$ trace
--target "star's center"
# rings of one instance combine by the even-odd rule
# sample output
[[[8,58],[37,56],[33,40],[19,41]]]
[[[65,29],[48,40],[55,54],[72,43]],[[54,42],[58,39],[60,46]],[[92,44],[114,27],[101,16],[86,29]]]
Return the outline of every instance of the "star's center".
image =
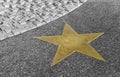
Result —
[[[74,47],[77,47],[81,45],[85,42],[83,38],[76,37],[68,36],[66,37],[64,37],[62,43],[63,46],[72,47],[70,46]]]

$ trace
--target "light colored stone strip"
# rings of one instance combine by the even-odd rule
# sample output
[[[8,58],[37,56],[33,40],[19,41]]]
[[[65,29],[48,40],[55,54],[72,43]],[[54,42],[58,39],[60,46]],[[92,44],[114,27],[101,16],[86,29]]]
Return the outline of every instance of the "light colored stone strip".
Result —
[[[85,2],[86,2],[86,0],[82,1],[84,0],[0,0],[0,40],[2,40],[9,37],[16,35],[38,27],[45,24],[58,18],[72,11],[81,5]]]

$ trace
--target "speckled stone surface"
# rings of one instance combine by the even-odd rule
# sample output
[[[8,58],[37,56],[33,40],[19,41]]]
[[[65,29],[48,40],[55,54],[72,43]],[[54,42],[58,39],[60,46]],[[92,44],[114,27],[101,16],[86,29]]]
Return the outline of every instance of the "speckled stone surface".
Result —
[[[120,6],[114,4],[110,2],[87,2],[80,7],[78,8],[74,11],[58,19],[38,28],[32,30],[16,36],[0,41],[0,77],[119,77],[120,75],[120,10]],[[93,58],[86,56],[82,54],[75,53],[64,60],[58,64],[52,67],[50,66],[53,58],[55,54],[57,47],[55,45],[38,40],[33,38],[33,37],[46,35],[59,35],[62,33],[64,25],[64,21],[71,25],[71,27],[75,29],[78,33],[84,33],[105,32],[105,34],[104,35],[93,42],[90,44],[108,61],[106,62],[102,62]]]

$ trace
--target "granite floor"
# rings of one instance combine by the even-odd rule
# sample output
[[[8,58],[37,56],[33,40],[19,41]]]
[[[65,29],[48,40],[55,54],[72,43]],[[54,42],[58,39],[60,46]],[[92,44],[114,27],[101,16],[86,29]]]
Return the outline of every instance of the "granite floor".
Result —
[[[111,2],[90,2],[88,1],[80,7],[68,14],[56,20],[46,24],[38,28],[31,30],[19,35],[5,39],[1,41],[0,42],[0,77],[119,77],[120,75],[120,24],[120,6],[115,4]],[[106,33],[104,35],[93,42],[91,44],[107,61],[108,62],[103,62],[87,56],[83,55],[84,54],[75,53],[64,60],[58,64],[52,67],[51,68],[51,64],[57,48],[55,45],[38,40],[32,37],[40,36],[55,35],[59,35],[62,33],[63,29],[65,23],[66,23],[70,24],[72,28],[73,28],[79,33],[89,33],[102,32]]]

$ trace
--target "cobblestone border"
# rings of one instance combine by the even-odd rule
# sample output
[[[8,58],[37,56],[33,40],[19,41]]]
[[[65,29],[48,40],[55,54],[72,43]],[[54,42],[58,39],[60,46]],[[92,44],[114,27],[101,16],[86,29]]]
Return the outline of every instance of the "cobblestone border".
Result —
[[[54,20],[72,11],[83,4],[83,3],[87,1],[88,0],[0,0],[0,40],[2,40],[9,37],[16,35],[38,27],[49,22]]]

